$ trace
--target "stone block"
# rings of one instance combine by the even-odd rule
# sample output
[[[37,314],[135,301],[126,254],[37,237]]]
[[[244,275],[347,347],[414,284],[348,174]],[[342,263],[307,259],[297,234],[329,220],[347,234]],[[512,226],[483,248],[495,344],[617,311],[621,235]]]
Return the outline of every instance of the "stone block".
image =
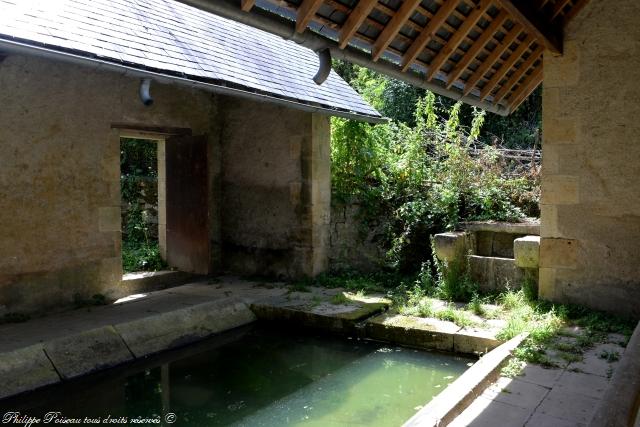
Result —
[[[557,301],[556,274],[556,268],[539,268],[538,294],[541,299],[551,301]]]
[[[470,328],[464,328],[456,333],[454,337],[454,352],[457,353],[481,355],[487,353],[500,345],[501,341],[497,340],[492,332],[482,330],[478,330]]]
[[[538,268],[539,264],[540,242],[540,236],[526,236],[514,240],[513,245],[513,249],[516,266],[523,268]]]
[[[434,319],[429,319],[391,314],[385,314],[366,321],[367,337],[372,339],[390,342],[417,348],[438,350],[451,352],[454,348],[454,335],[460,328],[451,322],[447,322]]]
[[[544,144],[550,145],[561,144],[575,144],[577,137],[577,124],[575,120],[568,118],[553,118],[545,122],[546,126],[543,132],[543,138]]]
[[[520,287],[524,279],[524,274],[522,270],[515,265],[515,259],[494,257],[485,257],[473,255],[469,257],[470,272],[472,280],[477,283],[482,291],[501,291],[507,288],[516,289]]]
[[[540,258],[539,265],[543,268],[576,268],[577,262],[577,253],[578,241],[573,239],[553,238],[542,238],[540,245]]]
[[[2,378],[2,383],[0,387],[0,399],[48,385],[56,383],[60,381],[60,377],[56,372],[53,365],[44,352],[42,344],[37,344],[31,346],[8,352],[0,353],[0,378]]]
[[[100,207],[98,210],[98,216],[99,232],[116,232],[121,231],[121,211],[120,207]]]
[[[460,259],[465,255],[468,249],[468,235],[464,232],[447,232],[434,235],[434,240],[435,254],[439,260],[445,261],[449,261]]]
[[[115,328],[136,357],[141,357],[187,344],[206,337],[253,322],[257,318],[244,302],[236,299],[230,298],[197,305],[183,309],[163,313],[159,315],[140,319],[125,323],[117,324]]]
[[[62,378],[69,379],[95,371],[115,366],[133,360],[133,356],[112,325],[92,330],[68,336],[44,343],[44,349]]]
[[[580,47],[576,41],[565,40],[563,48],[563,55],[559,56],[549,55],[545,56],[544,61],[544,76],[545,88],[568,87],[577,85],[580,78],[580,54],[579,56]]]
[[[541,193],[541,204],[560,205],[566,205],[577,204],[579,201],[579,177],[567,175],[547,175],[542,178]]]

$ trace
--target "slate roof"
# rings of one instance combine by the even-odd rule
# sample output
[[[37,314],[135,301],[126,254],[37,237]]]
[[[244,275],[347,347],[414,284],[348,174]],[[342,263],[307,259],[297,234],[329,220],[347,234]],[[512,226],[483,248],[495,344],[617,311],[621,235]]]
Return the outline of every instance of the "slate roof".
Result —
[[[315,53],[292,42],[251,27],[208,13],[173,0],[0,0],[0,40],[17,41],[51,50],[77,54],[127,66],[238,89],[293,101],[328,110],[352,113],[379,119],[379,113],[365,102],[354,90],[333,71],[321,86],[311,80],[318,68],[318,59]]]

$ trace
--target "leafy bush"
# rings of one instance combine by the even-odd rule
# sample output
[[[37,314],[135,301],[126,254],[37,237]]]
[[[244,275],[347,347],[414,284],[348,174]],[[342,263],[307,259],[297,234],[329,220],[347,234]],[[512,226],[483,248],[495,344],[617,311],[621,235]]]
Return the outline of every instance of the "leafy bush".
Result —
[[[413,271],[430,257],[430,236],[437,232],[453,229],[463,220],[495,220],[514,221],[532,213],[538,203],[537,181],[528,176],[514,177],[505,176],[496,149],[477,142],[486,114],[475,108],[469,128],[462,127],[460,118],[461,104],[456,102],[445,114],[436,104],[436,96],[429,92],[417,102],[414,115],[415,126],[411,127],[398,121],[374,126],[335,118],[332,123],[332,180],[334,200],[339,203],[359,202],[363,210],[363,221],[385,219],[386,236],[382,243],[388,251],[388,266],[401,271]],[[374,84],[364,85],[363,93],[367,97],[377,96],[384,91]]]

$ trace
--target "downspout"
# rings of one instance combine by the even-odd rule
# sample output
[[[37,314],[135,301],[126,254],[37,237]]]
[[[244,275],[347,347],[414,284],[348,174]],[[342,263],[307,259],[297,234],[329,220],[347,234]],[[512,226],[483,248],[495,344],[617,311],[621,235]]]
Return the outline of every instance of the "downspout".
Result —
[[[506,107],[485,102],[476,97],[463,94],[432,82],[426,81],[421,75],[411,72],[403,72],[398,65],[381,59],[375,62],[371,58],[368,52],[348,46],[344,49],[340,49],[336,41],[308,30],[298,34],[295,30],[295,22],[271,12],[266,11],[260,7],[253,7],[250,13],[242,11],[237,0],[178,0],[181,2],[211,13],[251,26],[295,42],[316,52],[328,48],[333,58],[341,59],[381,73],[414,86],[422,88],[443,96],[466,103],[503,116],[509,115],[510,111]]]
[[[146,106],[151,106],[154,101],[150,93],[150,88],[152,80],[149,78],[143,78],[141,81],[139,91],[139,96],[142,102]]]
[[[330,49],[326,48],[317,52],[319,59],[319,68],[317,74],[312,78],[316,84],[320,85],[326,81],[329,76],[332,69],[332,61]]]

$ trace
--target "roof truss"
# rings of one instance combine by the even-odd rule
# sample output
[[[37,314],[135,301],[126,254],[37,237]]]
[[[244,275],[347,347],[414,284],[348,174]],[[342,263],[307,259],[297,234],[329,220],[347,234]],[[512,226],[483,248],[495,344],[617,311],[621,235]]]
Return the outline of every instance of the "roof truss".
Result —
[[[354,47],[368,51],[372,62],[382,60],[393,63],[403,73],[420,76],[423,81],[437,85],[453,98],[477,99],[479,105],[495,106],[497,110],[511,112],[542,82],[542,58],[544,54],[562,54],[562,30],[567,23],[589,0],[238,0],[238,7],[249,13],[289,14],[298,32],[307,30],[318,31],[334,40],[336,49],[350,49]],[[200,3],[217,0],[199,0]]]

